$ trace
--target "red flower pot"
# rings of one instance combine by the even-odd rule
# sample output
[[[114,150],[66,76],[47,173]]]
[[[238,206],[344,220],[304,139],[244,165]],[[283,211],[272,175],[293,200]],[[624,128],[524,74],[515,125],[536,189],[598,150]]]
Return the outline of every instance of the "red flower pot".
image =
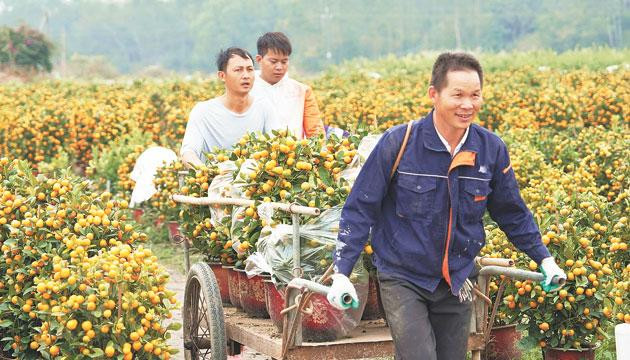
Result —
[[[244,301],[247,297],[248,290],[247,277],[247,276],[244,270],[238,269],[234,269],[234,271],[236,271],[238,275],[238,290],[239,296],[240,306],[244,311]]]
[[[139,208],[135,208],[133,212],[133,217],[136,222],[141,222],[141,218],[144,212],[144,210]]]
[[[241,308],[240,297],[239,283],[239,279],[238,272],[231,266],[228,267],[228,280],[229,298],[232,305],[238,308]]]
[[[370,274],[369,280],[368,293],[365,309],[362,316],[361,320],[373,320],[380,319],[384,317],[384,312],[380,298],[380,294],[378,281],[375,275]]]
[[[249,278],[245,272],[243,272],[243,277],[239,278],[239,281],[244,281],[246,285],[247,290],[245,294],[241,293],[241,304],[245,312],[252,317],[261,318],[269,318],[269,314],[266,309],[264,287],[264,283],[265,277],[258,275]]]
[[[268,279],[263,281],[265,293],[265,302],[267,311],[273,323],[278,329],[281,333],[283,326],[283,317],[280,312],[284,309],[284,289],[280,290],[278,289],[271,279]]]
[[[213,272],[217,281],[219,287],[221,298],[223,303],[230,303],[229,291],[228,276],[228,269],[224,268],[221,263],[210,263],[209,265]]]
[[[507,360],[520,359],[522,355],[521,351],[517,348],[517,343],[521,337],[521,333],[517,331],[515,323],[510,325],[493,327],[490,333],[490,337],[488,345],[486,349],[487,355],[487,359],[494,360]]]
[[[174,241],[174,239],[180,235],[179,228],[179,223],[174,221],[169,221],[168,223],[167,221],[167,226],[169,235],[169,239],[172,241]]]
[[[368,284],[356,285],[355,287],[359,296],[361,306],[357,309],[351,309],[343,311],[337,309],[331,306],[324,295],[317,294],[313,294],[310,299],[310,305],[307,306],[306,310],[311,311],[311,314],[304,314],[302,320],[302,336],[304,341],[317,342],[333,341],[345,335],[355,327],[352,325],[358,323],[364,310]],[[268,311],[272,321],[281,332],[283,317],[280,313],[284,308],[285,300],[285,293],[284,289],[280,291],[269,281],[265,283],[267,291],[266,295]]]
[[[543,351],[543,359],[546,360],[594,360],[596,347],[592,346],[593,347],[586,347],[582,349],[568,349],[546,348]]]

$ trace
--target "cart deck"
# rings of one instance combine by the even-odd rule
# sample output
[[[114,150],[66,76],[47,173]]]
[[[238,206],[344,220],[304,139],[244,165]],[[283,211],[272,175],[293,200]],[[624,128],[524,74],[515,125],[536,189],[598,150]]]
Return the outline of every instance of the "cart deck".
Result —
[[[359,326],[350,333],[350,337],[328,342],[305,342],[289,351],[286,359],[354,359],[392,356],[394,352],[392,340],[389,329],[383,320],[375,320],[373,321],[362,321]],[[226,332],[229,339],[263,354],[279,359],[282,352],[282,335],[269,319],[262,319],[250,318],[247,314],[232,307],[224,308]]]
[[[390,331],[383,319],[379,320],[363,321],[350,333],[349,337],[327,342],[304,342],[299,346],[289,350],[286,359],[353,359],[368,358],[391,357],[394,353],[393,343]],[[282,335],[269,319],[259,319],[250,317],[245,313],[233,307],[224,307],[226,333],[229,340],[236,342],[275,359],[280,359],[282,351]],[[471,334],[468,345],[469,349],[483,350],[483,336],[476,334]]]

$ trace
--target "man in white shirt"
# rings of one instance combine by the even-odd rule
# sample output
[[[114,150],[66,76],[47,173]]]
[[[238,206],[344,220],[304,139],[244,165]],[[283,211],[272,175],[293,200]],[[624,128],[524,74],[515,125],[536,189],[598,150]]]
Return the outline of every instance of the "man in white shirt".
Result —
[[[247,51],[240,48],[232,47],[219,53],[217,57],[218,77],[225,85],[225,93],[213,99],[197,103],[191,111],[180,151],[182,162],[196,166],[203,165],[202,156],[204,152],[209,152],[215,147],[229,149],[245,134],[251,132],[263,132],[268,133],[272,130],[284,127],[278,120],[274,108],[268,99],[261,97],[255,98],[249,94],[255,80],[253,58]]]
[[[283,127],[288,127],[290,133],[299,138],[309,137],[324,133],[324,126],[321,119],[316,99],[310,87],[290,78],[288,74],[289,60],[292,50],[289,39],[282,32],[269,32],[260,37],[257,42],[257,50],[256,61],[260,67],[260,72],[256,74],[256,79],[252,93],[257,97],[262,96],[268,98],[274,106]]]

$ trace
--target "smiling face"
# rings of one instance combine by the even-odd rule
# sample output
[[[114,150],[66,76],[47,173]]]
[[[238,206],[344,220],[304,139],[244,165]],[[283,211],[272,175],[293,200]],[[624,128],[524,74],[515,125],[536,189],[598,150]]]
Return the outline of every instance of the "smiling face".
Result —
[[[434,108],[434,119],[436,126],[450,132],[455,132],[464,131],[474,120],[483,102],[481,91],[481,82],[478,73],[473,70],[448,71],[446,78],[446,83],[443,88],[439,90],[432,86],[429,89],[429,95],[433,102]]]
[[[234,54],[228,61],[225,71],[219,71],[218,76],[225,84],[226,91],[236,94],[243,95],[247,94],[252,88],[254,80],[254,68],[253,61],[248,58],[244,58]]]
[[[288,70],[289,62],[289,55],[285,54],[274,49],[269,49],[264,56],[258,55],[255,57],[260,66],[260,75],[262,79],[271,84],[275,84],[282,79]]]

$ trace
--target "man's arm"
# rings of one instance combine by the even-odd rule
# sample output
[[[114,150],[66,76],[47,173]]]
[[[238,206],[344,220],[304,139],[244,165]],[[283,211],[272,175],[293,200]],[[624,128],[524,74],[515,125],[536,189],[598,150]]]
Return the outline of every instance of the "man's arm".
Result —
[[[509,155],[505,144],[501,143],[493,176],[491,183],[493,190],[488,198],[487,207],[491,216],[498,224],[501,230],[505,232],[509,240],[520,250],[524,252],[539,265],[544,258],[551,257],[550,253],[546,247],[542,242],[540,232],[531,212],[527,207],[520,194],[514,171],[511,166]]]
[[[183,163],[187,165],[191,165],[194,167],[199,167],[203,165],[205,165],[204,164],[194,151],[184,151],[186,152],[182,153],[180,158]]]
[[[324,134],[324,126],[323,122],[320,117],[320,113],[315,95],[310,87],[307,87],[305,97],[304,110],[303,123],[304,133],[306,137],[315,136],[319,134]]]
[[[370,154],[360,172],[343,208],[340,221],[337,247],[334,254],[335,272],[349,276],[367,241],[370,230],[380,216],[383,199],[389,190],[390,180],[390,173],[401,145],[406,128],[397,127],[395,131],[386,132]]]
[[[197,105],[191,110],[180,150],[180,159],[186,164],[191,164],[195,166],[204,165],[200,158],[202,150],[204,147],[203,131],[202,133],[200,123],[202,120],[202,115]]]

